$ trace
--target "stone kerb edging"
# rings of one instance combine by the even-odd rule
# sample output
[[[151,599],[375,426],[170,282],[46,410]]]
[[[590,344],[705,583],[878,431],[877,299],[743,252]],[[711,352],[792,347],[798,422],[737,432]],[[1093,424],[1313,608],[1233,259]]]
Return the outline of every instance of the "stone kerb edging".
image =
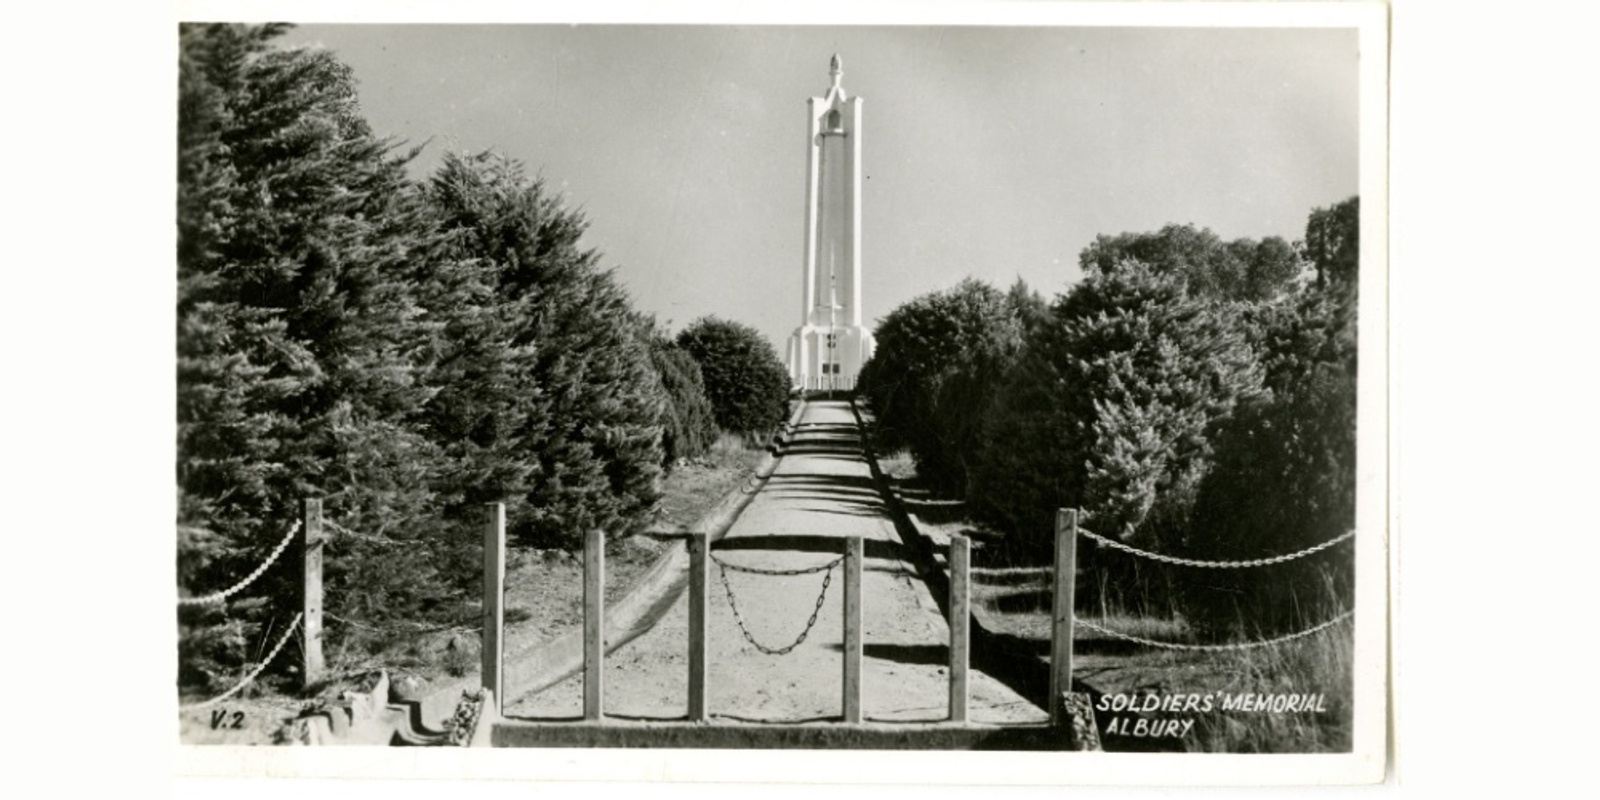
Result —
[[[290,723],[290,739],[299,744],[322,746],[387,746],[395,743],[418,746],[435,746],[449,743],[450,733],[439,726],[430,726],[424,722],[424,717],[442,717],[429,701],[390,701],[390,679],[385,671],[380,671],[376,685],[367,692],[344,692],[340,701],[304,713]]]

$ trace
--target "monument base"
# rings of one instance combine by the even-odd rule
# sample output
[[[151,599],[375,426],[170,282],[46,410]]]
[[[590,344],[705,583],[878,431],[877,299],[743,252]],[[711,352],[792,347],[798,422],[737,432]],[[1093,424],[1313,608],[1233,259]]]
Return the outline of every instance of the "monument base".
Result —
[[[834,390],[845,391],[854,390],[862,366],[871,358],[875,348],[875,339],[870,328],[863,326],[828,326],[806,325],[797,329],[788,342],[788,367],[793,388],[805,391]]]

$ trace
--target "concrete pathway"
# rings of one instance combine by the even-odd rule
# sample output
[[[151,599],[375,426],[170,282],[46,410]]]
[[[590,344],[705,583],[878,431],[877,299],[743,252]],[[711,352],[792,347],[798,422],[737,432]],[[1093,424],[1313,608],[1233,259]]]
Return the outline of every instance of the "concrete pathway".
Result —
[[[867,539],[863,583],[865,659],[861,700],[867,721],[939,721],[947,718],[947,627],[927,589],[900,551],[901,544],[862,454],[858,427],[846,402],[809,403],[795,435],[769,482],[734,524],[713,556],[726,563],[765,569],[796,569],[827,564],[843,550],[812,538],[861,536]],[[713,718],[769,722],[833,720],[841,717],[843,564],[837,566],[823,595],[824,573],[777,577],[721,569],[711,564],[708,693]],[[687,700],[687,603],[681,599],[655,628],[608,657],[604,710],[611,716],[644,719],[683,719]],[[968,719],[981,723],[1041,723],[1048,715],[987,675],[973,671]],[[566,720],[581,716],[581,674],[505,708],[507,716]],[[815,608],[818,616],[806,639],[786,655],[765,655],[746,641],[729,600],[728,587],[749,634],[768,648],[786,647],[797,638]]]

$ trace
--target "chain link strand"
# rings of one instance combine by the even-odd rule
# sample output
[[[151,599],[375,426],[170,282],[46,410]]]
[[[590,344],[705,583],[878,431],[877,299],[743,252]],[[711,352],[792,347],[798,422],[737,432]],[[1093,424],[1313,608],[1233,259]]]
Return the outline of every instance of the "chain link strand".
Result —
[[[787,646],[780,648],[767,647],[756,640],[748,628],[739,610],[730,584],[727,578],[727,566],[718,559],[719,576],[723,585],[737,625],[746,641],[766,655],[786,655],[806,640],[810,631],[816,623],[830,585],[833,569],[837,564],[843,561],[843,557],[825,566],[826,572],[819,595],[804,628],[799,634],[797,639]],[[775,572],[757,572],[753,574],[792,574]],[[819,569],[810,569],[795,574],[819,571]]]
[[[1083,528],[1079,528],[1079,534],[1118,550],[1157,561],[1191,567],[1228,569],[1257,567],[1282,563],[1308,556],[1355,536],[1355,531],[1351,530],[1335,538],[1294,553],[1259,559],[1236,561],[1204,561],[1159,554],[1139,549],[1115,540],[1105,537]]]
[[[200,597],[179,598],[177,604],[181,606],[188,605],[200,605],[221,602],[244,588],[261,576],[275,561],[292,541],[299,530],[301,522],[297,520],[292,526],[284,538],[271,553],[263,564],[237,584],[230,588],[213,594]]]
[[[746,566],[724,561],[713,554],[712,559],[721,568],[759,575],[785,577],[809,574],[832,570],[844,560],[843,556],[838,557],[829,562],[810,567],[778,570]]]
[[[303,613],[297,613],[291,624],[277,644],[264,660],[259,664],[240,682],[222,694],[209,700],[184,706],[180,706],[180,710],[189,710],[205,708],[223,701],[227,699],[243,689],[255,680],[259,675],[275,658],[299,627]]]
[[[1348,610],[1335,617],[1306,630],[1264,641],[1211,645],[1193,645],[1156,641],[1134,636],[1109,629],[1085,620],[1075,620],[1075,624],[1106,635],[1136,643],[1164,649],[1211,652],[1244,650],[1276,645],[1314,634],[1350,618],[1353,614],[1353,610]]]

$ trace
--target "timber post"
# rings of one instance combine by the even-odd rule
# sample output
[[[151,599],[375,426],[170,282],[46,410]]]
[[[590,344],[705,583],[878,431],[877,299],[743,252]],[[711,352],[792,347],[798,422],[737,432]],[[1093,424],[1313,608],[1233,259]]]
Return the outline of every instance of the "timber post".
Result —
[[[950,539],[948,561],[950,574],[949,619],[949,719],[953,722],[967,722],[969,695],[968,681],[970,637],[970,539],[964,536],[955,536]]]
[[[1072,672],[1076,552],[1078,533],[1078,511],[1074,509],[1058,509],[1055,542],[1050,694],[1051,723],[1059,726],[1063,721],[1062,695],[1071,691]]]
[[[603,716],[603,683],[605,650],[604,633],[604,554],[605,538],[603,530],[595,529],[587,532],[584,541],[584,663],[583,696],[584,720],[599,721]]]
[[[322,646],[323,634],[323,562],[324,558],[323,509],[321,498],[305,498],[303,506],[303,579],[302,598],[303,686],[308,688],[321,679],[325,664]]]
[[[861,536],[852,536],[846,539],[846,550],[844,559],[845,579],[843,606],[843,722],[854,724],[862,722],[862,709],[861,705],[863,653],[862,577],[864,554],[864,542]]]
[[[496,502],[485,505],[485,524],[483,530],[483,563],[484,571],[481,664],[482,687],[491,694],[495,714],[499,714],[503,708],[504,652],[504,596],[506,571],[505,566],[505,508],[503,503]]]
[[[709,535],[704,532],[690,533],[688,542],[690,557],[689,588],[689,654],[688,719],[692,722],[704,722],[708,720],[707,677],[708,656],[707,623],[709,612]]]

